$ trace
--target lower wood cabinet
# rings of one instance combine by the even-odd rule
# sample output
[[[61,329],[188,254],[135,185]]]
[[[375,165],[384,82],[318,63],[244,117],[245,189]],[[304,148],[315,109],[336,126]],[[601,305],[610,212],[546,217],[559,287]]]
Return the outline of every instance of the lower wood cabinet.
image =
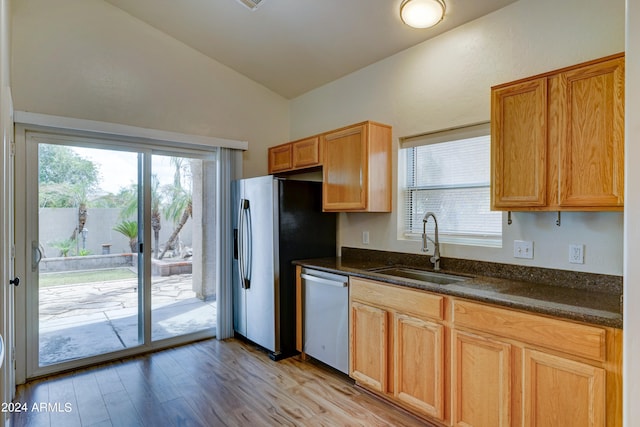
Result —
[[[523,385],[524,421],[524,427],[545,426],[579,426],[590,427],[611,425],[606,422],[606,412],[605,369],[588,364],[557,356],[537,351],[525,349],[524,354],[524,381]]]
[[[444,326],[437,323],[399,313],[394,313],[394,391],[393,395],[399,401],[420,412],[431,416],[437,419],[442,419],[444,414]]]
[[[555,426],[570,427],[622,427],[622,330],[590,325],[538,315],[353,277],[350,281],[350,375],[360,384],[412,412],[446,426],[467,427]]]
[[[453,426],[506,426],[621,427],[622,345],[621,330],[584,324],[452,298],[452,398]]]
[[[491,427],[507,427],[512,425],[511,407],[512,393],[512,372],[511,345],[496,339],[491,339],[483,337],[464,331],[452,330],[452,417],[453,425],[458,426]]]
[[[375,391],[383,392],[387,390],[388,339],[388,318],[386,310],[353,301],[351,305],[350,373],[355,380]]]
[[[437,319],[441,314],[443,297],[396,287],[366,280],[351,278],[350,283],[350,305],[351,309],[350,330],[350,374],[359,384],[379,393],[421,415],[442,421],[444,414],[444,326],[438,323]],[[423,314],[419,316],[411,312],[423,310]],[[402,311],[403,301],[407,303]],[[399,290],[399,295],[393,295]]]

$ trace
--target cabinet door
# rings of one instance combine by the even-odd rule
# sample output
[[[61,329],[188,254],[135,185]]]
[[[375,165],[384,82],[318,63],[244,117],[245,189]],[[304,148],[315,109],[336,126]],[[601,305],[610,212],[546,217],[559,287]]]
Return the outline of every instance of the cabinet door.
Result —
[[[557,138],[560,149],[560,195],[559,206],[564,207],[599,207],[622,208],[624,187],[624,58],[619,58],[561,73],[558,78],[559,87],[557,100],[559,108],[558,129],[550,129],[552,138]]]
[[[291,144],[287,144],[269,148],[268,151],[269,161],[268,166],[268,170],[270,174],[276,172],[288,170],[292,168],[292,148]]]
[[[367,194],[365,190],[368,184],[367,143],[367,128],[364,124],[324,135],[323,190],[323,209],[328,210],[364,210],[367,206]]]
[[[492,174],[491,180],[492,196],[492,209],[514,209],[532,207],[544,207],[547,203],[547,81],[545,77],[492,90],[492,120],[491,124]]]
[[[319,139],[317,136],[292,143],[293,168],[298,168],[318,166],[321,165],[320,154]]]
[[[394,329],[394,343],[395,349],[394,362],[394,394],[398,400],[425,414],[442,420],[444,411],[444,393],[443,383],[444,367],[443,326],[435,323],[400,314],[395,314]]]
[[[511,425],[511,348],[510,344],[455,330],[452,333],[452,388],[453,426],[494,427],[507,427]]]
[[[605,373],[604,369],[540,352],[531,350],[524,350],[524,427],[547,426],[580,427],[605,427],[605,420],[606,395],[605,390]]]
[[[388,326],[387,311],[354,301],[351,303],[350,346],[350,376],[363,385],[380,392],[387,392],[387,380],[388,346],[387,342]]]

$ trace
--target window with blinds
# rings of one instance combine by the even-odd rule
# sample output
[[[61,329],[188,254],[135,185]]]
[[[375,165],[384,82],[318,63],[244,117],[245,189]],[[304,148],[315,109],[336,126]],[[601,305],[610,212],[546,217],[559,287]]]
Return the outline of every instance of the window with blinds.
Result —
[[[502,213],[490,211],[490,139],[488,123],[469,132],[470,128],[462,128],[402,139],[402,146],[406,156],[406,186],[404,210],[404,236],[416,236],[422,233],[424,215],[428,212],[434,212],[438,221],[440,240],[444,242],[493,246],[501,246],[502,224]]]

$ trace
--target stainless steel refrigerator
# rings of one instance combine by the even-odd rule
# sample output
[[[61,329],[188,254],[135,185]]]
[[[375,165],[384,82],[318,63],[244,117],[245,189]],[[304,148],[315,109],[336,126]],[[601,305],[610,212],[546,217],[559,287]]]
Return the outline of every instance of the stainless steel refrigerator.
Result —
[[[299,181],[265,176],[234,181],[232,185],[232,212],[234,235],[233,278],[233,289],[234,331],[239,335],[266,349],[271,358],[275,360],[295,354],[296,307],[295,288],[295,271],[292,260],[336,255],[336,214],[322,212],[321,182]]]

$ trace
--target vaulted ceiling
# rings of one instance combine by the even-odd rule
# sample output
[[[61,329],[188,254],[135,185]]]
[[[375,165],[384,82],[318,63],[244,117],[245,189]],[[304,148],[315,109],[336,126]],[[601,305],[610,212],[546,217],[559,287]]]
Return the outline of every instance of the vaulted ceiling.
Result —
[[[135,17],[268,88],[286,98],[293,98],[320,86],[507,5],[516,0],[446,0],[446,15],[441,23],[430,29],[413,29],[403,24],[399,17],[399,8],[402,0],[262,0],[254,11],[237,0],[105,0]]]

